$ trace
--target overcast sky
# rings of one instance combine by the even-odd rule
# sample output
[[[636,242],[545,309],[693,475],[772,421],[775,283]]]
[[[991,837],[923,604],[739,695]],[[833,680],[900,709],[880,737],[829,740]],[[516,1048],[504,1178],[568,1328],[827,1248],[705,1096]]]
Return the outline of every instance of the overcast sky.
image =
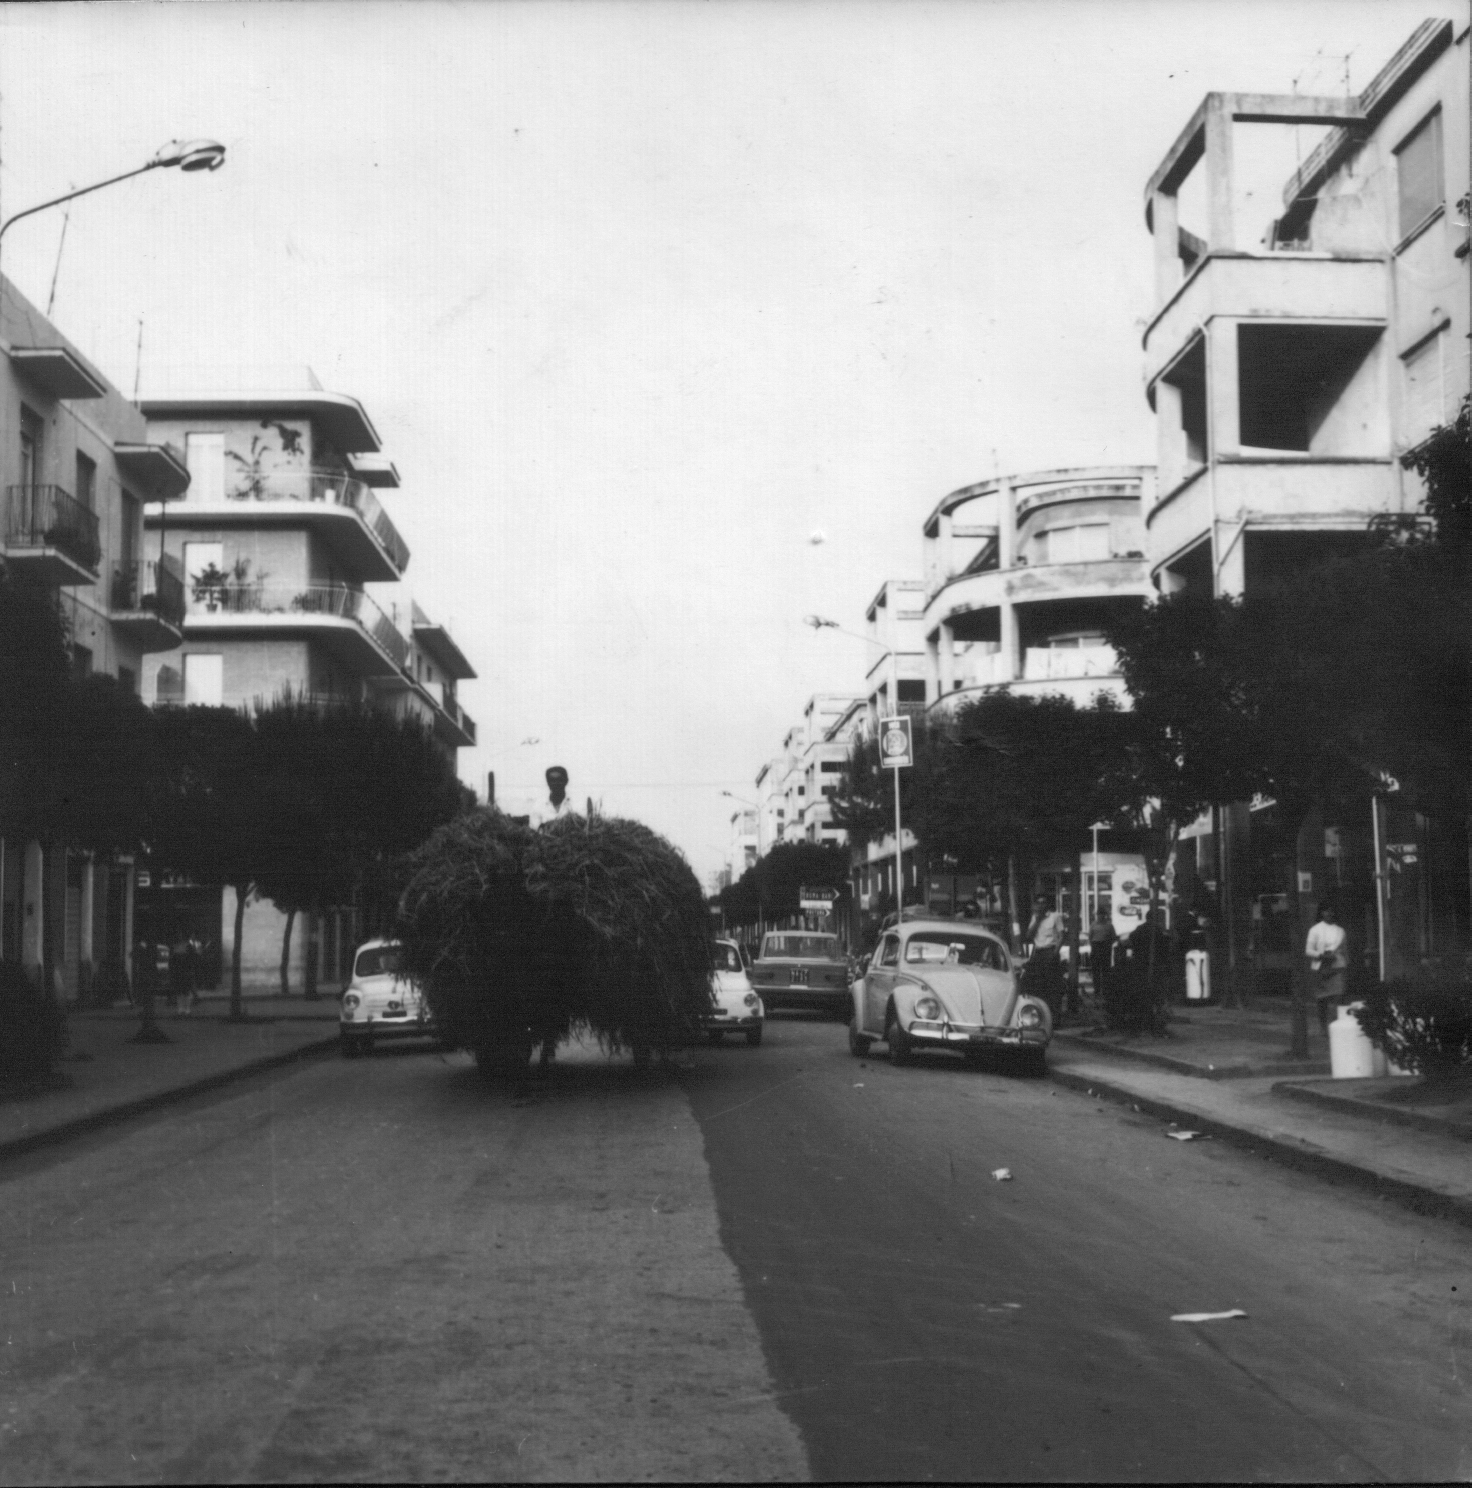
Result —
[[[327,387],[362,399],[404,481],[385,501],[412,548],[411,587],[479,669],[461,700],[479,723],[480,747],[460,754],[464,779],[528,799],[553,761],[571,770],[573,796],[647,821],[682,846],[704,879],[722,860],[732,807],[814,691],[860,691],[867,652],[861,640],[801,623],[812,612],[861,632],[865,606],[886,577],[919,577],[922,519],[945,492],[1005,470],[1154,459],[1138,342],[1153,296],[1142,186],[1206,90],[1333,92],[1359,91],[1424,16],[1467,13],[1437,0],[947,0],[607,3],[222,3],[0,4],[0,215],[143,163],[168,138],[213,137],[229,147],[214,176],[153,172],[74,206],[57,274],[61,211],[18,225],[6,239],[3,269],[43,309],[56,274],[55,322],[124,390],[133,388],[141,318],[143,388],[172,368],[310,364]]]

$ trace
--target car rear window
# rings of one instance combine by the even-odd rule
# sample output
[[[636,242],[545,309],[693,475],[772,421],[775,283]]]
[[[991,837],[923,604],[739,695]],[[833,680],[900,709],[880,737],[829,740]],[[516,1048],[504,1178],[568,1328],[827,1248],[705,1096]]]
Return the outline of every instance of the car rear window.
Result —
[[[715,946],[713,950],[713,963],[716,970],[726,972],[742,972],[744,968],[739,951],[735,946],[722,943]]]
[[[381,946],[365,948],[358,953],[355,964],[355,975],[359,977],[367,977],[397,973],[400,969],[401,952],[399,946]]]
[[[823,935],[775,934],[766,937],[762,952],[762,958],[777,958],[841,960],[836,937]]]
[[[999,943],[983,937],[958,933],[937,931],[916,933],[907,941],[904,958],[907,964],[953,964],[968,965],[1003,971],[1008,969],[1006,953]]]

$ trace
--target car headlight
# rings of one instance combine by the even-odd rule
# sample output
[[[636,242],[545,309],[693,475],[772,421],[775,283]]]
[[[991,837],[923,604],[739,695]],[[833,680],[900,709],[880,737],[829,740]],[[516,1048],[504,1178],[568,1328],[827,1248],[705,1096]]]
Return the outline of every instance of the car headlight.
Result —
[[[914,1012],[916,1017],[924,1020],[931,1021],[939,1019],[942,1014],[942,1009],[938,1000],[932,997],[921,997],[914,1005]]]
[[[744,1005],[748,1008],[756,1008],[759,1004],[759,1000],[755,993],[749,992],[743,998]]]
[[[343,1008],[346,1010],[352,1010],[357,1008],[360,1004],[361,999],[357,994],[349,992],[344,995],[342,1001]]]
[[[1043,1020],[1041,1011],[1037,1006],[1030,1004],[1024,1004],[1019,1011],[1018,1018],[1019,1026],[1026,1028],[1036,1028],[1041,1026]]]

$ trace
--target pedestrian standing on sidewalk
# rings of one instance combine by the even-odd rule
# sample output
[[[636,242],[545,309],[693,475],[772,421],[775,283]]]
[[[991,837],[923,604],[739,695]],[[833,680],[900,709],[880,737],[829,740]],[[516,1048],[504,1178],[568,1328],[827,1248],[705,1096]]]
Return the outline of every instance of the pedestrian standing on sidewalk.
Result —
[[[1026,939],[1031,943],[1032,951],[1026,970],[1030,991],[1045,1000],[1052,1014],[1055,1025],[1061,1020],[1063,993],[1061,950],[1065,931],[1062,916],[1055,910],[1047,896],[1039,894],[1035,899],[1034,914],[1028,928]]]
[[[1305,947],[1321,1028],[1327,1031],[1331,1008],[1342,1002],[1347,988],[1348,957],[1346,949],[1347,935],[1343,926],[1338,923],[1334,907],[1326,902],[1318,906],[1318,920],[1309,930]]]
[[[1090,962],[1094,997],[1101,1007],[1108,1009],[1113,992],[1112,981],[1114,948],[1118,938],[1110,913],[1100,905],[1096,911],[1089,930]]]

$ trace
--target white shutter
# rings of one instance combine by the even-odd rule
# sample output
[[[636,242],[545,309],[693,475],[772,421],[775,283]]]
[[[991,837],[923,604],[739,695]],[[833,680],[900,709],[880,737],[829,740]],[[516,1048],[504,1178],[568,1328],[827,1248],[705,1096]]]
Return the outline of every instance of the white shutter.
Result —
[[[1404,443],[1412,445],[1417,443],[1446,419],[1445,349],[1448,336],[1443,328],[1404,358],[1405,382],[1402,435]]]
[[[222,706],[223,700],[223,654],[187,654],[184,658],[184,701],[186,705]]]

